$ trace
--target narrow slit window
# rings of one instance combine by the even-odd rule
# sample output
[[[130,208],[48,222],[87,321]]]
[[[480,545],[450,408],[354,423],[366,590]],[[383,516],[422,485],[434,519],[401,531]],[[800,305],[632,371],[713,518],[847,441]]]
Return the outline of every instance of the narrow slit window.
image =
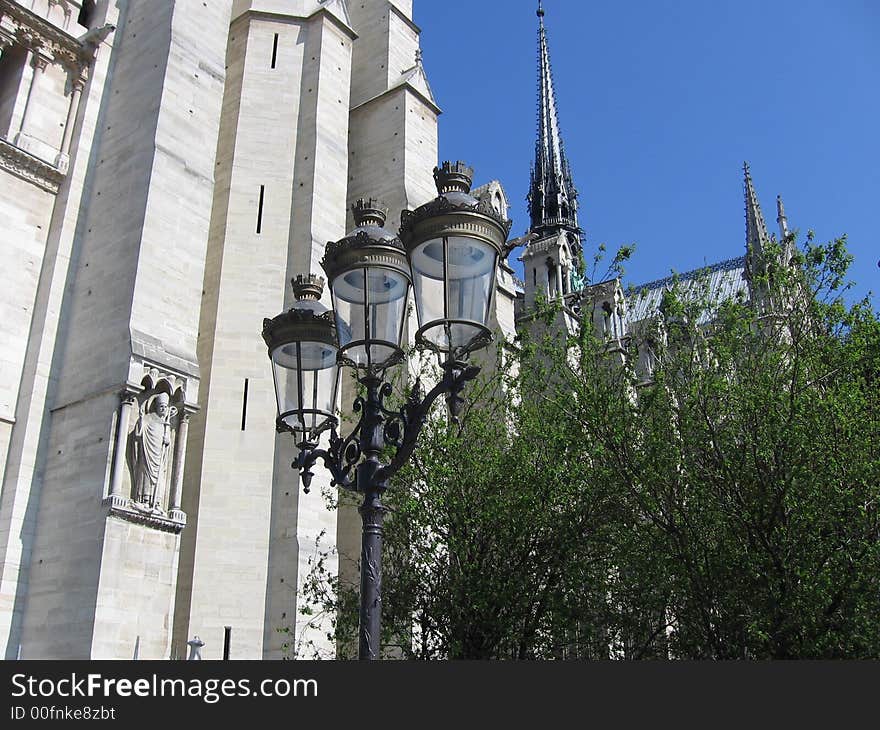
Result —
[[[243,396],[242,408],[241,421],[241,431],[245,431],[246,427],[247,405],[248,399],[249,379],[246,378],[244,381]]]
[[[271,68],[274,69],[276,68],[277,53],[278,47],[279,33],[274,34],[273,47],[271,61]]]
[[[261,185],[260,188],[257,216],[256,231],[257,235],[261,233],[265,190],[265,186]]]

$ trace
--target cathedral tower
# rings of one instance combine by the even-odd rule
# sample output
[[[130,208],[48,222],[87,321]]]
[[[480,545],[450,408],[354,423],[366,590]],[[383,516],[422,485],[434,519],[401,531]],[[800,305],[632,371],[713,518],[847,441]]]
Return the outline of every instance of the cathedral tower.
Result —
[[[344,574],[355,522],[346,509],[328,510],[320,493],[329,487],[329,474],[316,475],[316,489],[305,496],[290,465],[296,455],[289,435],[274,433],[274,383],[259,330],[262,319],[292,306],[291,278],[303,273],[319,274],[325,245],[346,235],[348,204],[360,197],[380,197],[396,218],[401,208],[415,206],[432,197],[431,172],[437,157],[437,109],[421,63],[411,4],[402,0],[298,0],[246,0],[234,4],[227,51],[227,79],[218,146],[216,181],[200,323],[199,361],[202,366],[201,410],[192,421],[184,504],[195,529],[184,532],[175,620],[175,646],[179,651],[194,634],[207,641],[203,657],[220,657],[224,626],[232,626],[234,658],[282,658],[287,645],[308,656],[310,642],[326,656],[336,649],[326,643],[326,627],[303,618],[301,588],[319,543],[322,551],[338,543]],[[343,388],[343,406],[354,397]]]

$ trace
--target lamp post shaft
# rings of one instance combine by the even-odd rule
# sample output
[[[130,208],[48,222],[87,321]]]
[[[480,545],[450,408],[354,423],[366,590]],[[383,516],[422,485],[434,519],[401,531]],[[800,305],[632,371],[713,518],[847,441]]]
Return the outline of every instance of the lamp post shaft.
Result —
[[[381,597],[383,525],[385,509],[380,498],[386,486],[376,475],[382,465],[379,458],[385,445],[383,431],[384,419],[380,394],[382,380],[373,374],[360,379],[367,391],[363,404],[364,409],[360,445],[364,460],[357,466],[357,483],[359,491],[363,494],[363,502],[359,509],[362,519],[362,543],[360,577],[359,660],[373,660],[379,658],[381,633]]]
[[[381,631],[382,546],[383,536],[383,524],[385,509],[381,502],[381,489],[372,488],[364,494],[364,500],[359,509],[362,519],[362,544],[360,578],[359,660],[374,660],[379,658]]]

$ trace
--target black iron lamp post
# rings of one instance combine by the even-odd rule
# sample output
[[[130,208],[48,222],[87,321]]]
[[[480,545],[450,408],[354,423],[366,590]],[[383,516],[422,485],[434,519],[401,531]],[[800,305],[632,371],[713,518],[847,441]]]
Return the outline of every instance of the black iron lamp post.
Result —
[[[292,466],[299,470],[305,491],[309,491],[315,463],[321,458],[332,477],[331,485],[361,493],[364,499],[359,509],[363,524],[361,557],[359,659],[378,658],[381,627],[381,562],[384,509],[381,499],[391,477],[408,461],[433,403],[443,394],[453,419],[459,416],[464,385],[478,374],[479,368],[466,362],[470,353],[488,345],[493,337],[488,326],[498,261],[503,252],[511,221],[469,194],[473,171],[462,163],[446,163],[434,170],[439,197],[413,211],[402,211],[399,237],[384,228],[385,212],[375,200],[359,200],[353,208],[357,228],[341,240],[327,244],[322,266],[328,278],[333,304],[332,313],[319,303],[323,281],[313,276],[299,276],[292,282],[297,301],[291,310],[264,322],[263,333],[273,366],[278,407],[277,430],[293,433],[299,453]],[[417,379],[403,407],[393,410],[384,405],[393,388],[385,379],[385,370],[403,360],[402,342],[410,293],[413,287],[420,325],[415,342],[439,354],[443,376],[424,397]],[[335,411],[339,364],[355,369],[364,394],[356,398],[353,407],[360,420],[346,437],[338,435]],[[384,465],[379,457],[390,446],[394,454]],[[327,448],[320,448],[320,437],[328,430]]]

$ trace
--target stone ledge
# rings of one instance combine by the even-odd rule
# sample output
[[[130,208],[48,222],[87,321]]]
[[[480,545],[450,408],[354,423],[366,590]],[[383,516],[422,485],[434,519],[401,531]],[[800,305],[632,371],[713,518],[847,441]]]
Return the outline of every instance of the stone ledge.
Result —
[[[158,511],[149,511],[139,506],[130,499],[119,496],[110,496],[104,499],[104,504],[108,509],[108,517],[113,516],[133,523],[140,524],[167,532],[180,533],[186,525],[186,514],[179,510],[173,510],[168,514]]]
[[[53,194],[57,194],[61,184],[65,178],[65,174],[57,168],[14,145],[4,139],[0,139],[0,169],[5,170]]]

